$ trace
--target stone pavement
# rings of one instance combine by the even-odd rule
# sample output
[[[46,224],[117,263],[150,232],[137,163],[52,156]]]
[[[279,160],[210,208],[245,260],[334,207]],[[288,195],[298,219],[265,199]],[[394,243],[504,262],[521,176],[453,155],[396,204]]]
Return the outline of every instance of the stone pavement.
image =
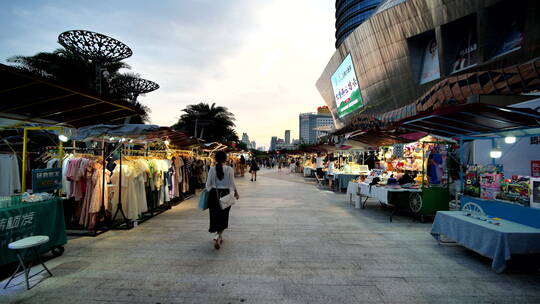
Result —
[[[251,183],[247,177],[237,179],[241,200],[231,210],[230,229],[226,230],[224,247],[218,251],[212,248],[212,235],[208,233],[208,213],[197,210],[197,199],[189,200],[129,231],[111,231],[94,238],[86,237],[70,240],[63,256],[46,262],[55,276],[43,280],[29,292],[21,285],[0,291],[0,303],[7,303],[229,303],[540,303],[540,279],[538,272],[494,274],[490,268],[490,261],[459,246],[438,245],[429,234],[431,225],[413,222],[407,217],[396,216],[393,223],[388,223],[388,212],[380,209],[373,203],[363,210],[350,207],[345,196],[318,189],[299,175],[263,170],[258,182]]]

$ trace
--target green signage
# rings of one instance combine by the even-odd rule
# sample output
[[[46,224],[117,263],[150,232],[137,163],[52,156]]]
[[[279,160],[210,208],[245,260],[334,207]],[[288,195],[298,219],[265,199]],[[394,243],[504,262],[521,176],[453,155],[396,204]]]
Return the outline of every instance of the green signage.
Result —
[[[52,200],[34,203],[22,203],[15,206],[4,208],[0,208],[0,265],[17,261],[17,258],[13,250],[8,249],[8,244],[17,240],[27,237],[37,235],[45,235],[50,237],[50,241],[40,247],[40,252],[45,252],[57,246],[65,245],[67,241],[62,203],[59,198]]]
[[[356,75],[351,55],[349,53],[331,77],[331,81],[333,89],[337,110],[338,117],[341,118],[359,109],[364,105]]]

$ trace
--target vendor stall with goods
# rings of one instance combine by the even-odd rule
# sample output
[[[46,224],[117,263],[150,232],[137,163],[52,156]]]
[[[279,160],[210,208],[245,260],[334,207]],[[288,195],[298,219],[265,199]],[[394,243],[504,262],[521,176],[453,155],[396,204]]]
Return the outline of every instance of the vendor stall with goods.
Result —
[[[398,144],[391,146],[381,147],[378,154],[377,170],[372,170],[366,179],[358,179],[357,192],[360,196],[358,206],[364,208],[369,197],[374,198],[380,203],[393,209],[390,219],[391,222],[394,214],[400,210],[408,211],[423,220],[425,216],[433,216],[439,210],[448,210],[448,205],[450,198],[448,185],[449,181],[447,163],[448,153],[451,143],[441,141],[429,136],[408,144]],[[354,183],[349,188],[349,194],[354,194]]]
[[[49,241],[39,248],[40,253],[50,251],[55,255],[61,255],[67,242],[63,206],[60,198],[62,186],[62,165],[53,158],[39,161],[42,167],[28,166],[37,162],[31,162],[27,155],[40,155],[38,143],[44,142],[57,144],[54,153],[48,152],[57,159],[63,155],[62,141],[64,128],[60,127],[38,126],[6,126],[0,131],[3,141],[0,151],[0,168],[2,168],[0,176],[0,225],[0,265],[6,264],[18,261],[15,251],[7,249],[9,243],[34,235],[45,235],[49,237]],[[21,140],[16,139],[21,135]]]
[[[491,266],[494,271],[501,272],[506,269],[508,261],[521,254],[540,254],[540,209],[537,209],[539,184],[536,179],[539,147],[535,142],[540,131],[540,114],[533,108],[516,103],[535,96],[523,96],[519,98],[508,96],[490,102],[490,96],[477,96],[476,101],[427,114],[402,122],[412,129],[429,125],[438,126],[431,129],[432,134],[443,136],[450,136],[459,140],[460,182],[460,211],[437,211],[431,231],[434,238],[441,243],[454,242],[493,260]]]
[[[369,172],[369,167],[366,163],[364,153],[366,151],[360,150],[351,150],[347,151],[337,151],[331,156],[327,163],[327,170],[326,177],[329,181],[329,183],[334,190],[342,191],[348,187],[349,182],[361,176],[366,177]],[[330,162],[334,162],[332,166],[330,166]],[[331,170],[330,167],[334,167]]]

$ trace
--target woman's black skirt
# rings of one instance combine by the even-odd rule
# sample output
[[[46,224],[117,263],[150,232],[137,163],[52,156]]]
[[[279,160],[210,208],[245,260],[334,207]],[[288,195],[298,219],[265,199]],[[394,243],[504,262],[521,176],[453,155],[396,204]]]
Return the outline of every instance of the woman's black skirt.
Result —
[[[214,188],[210,190],[208,198],[208,205],[210,217],[210,223],[209,232],[214,233],[228,229],[229,212],[231,208],[229,207],[223,210],[221,208],[219,204],[218,193],[219,191],[219,196],[222,197],[227,195],[230,193],[229,189],[216,189]]]

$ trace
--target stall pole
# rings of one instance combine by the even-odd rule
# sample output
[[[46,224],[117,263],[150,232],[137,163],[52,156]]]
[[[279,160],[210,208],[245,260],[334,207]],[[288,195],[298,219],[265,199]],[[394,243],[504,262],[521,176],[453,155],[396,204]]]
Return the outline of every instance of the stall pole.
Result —
[[[106,165],[105,141],[106,140],[102,139],[102,187],[101,200],[101,204],[100,213],[103,214],[104,218],[105,218],[105,193],[105,189],[106,183],[105,185]]]
[[[425,159],[426,153],[425,148],[425,144],[426,143],[422,142],[422,190],[425,186],[426,172],[426,157]]]
[[[460,172],[459,170],[460,178],[460,188],[462,192],[464,188],[464,181],[463,162],[464,157],[463,144],[463,138],[461,137],[459,137],[459,145],[460,149],[459,154],[459,166]]]
[[[24,128],[23,135],[23,149],[22,168],[22,179],[21,183],[22,187],[21,188],[21,192],[25,192],[26,190],[26,166],[27,146],[27,130],[28,129]]]
[[[62,168],[63,162],[64,150],[63,143],[60,139],[59,142],[59,168]],[[59,132],[59,136],[63,135],[63,129],[60,129]]]
[[[492,137],[491,142],[492,149],[496,148],[496,143],[494,137],[493,139]],[[492,161],[492,165],[496,165],[496,160],[495,158],[491,158]],[[491,155],[489,156],[491,157]]]

